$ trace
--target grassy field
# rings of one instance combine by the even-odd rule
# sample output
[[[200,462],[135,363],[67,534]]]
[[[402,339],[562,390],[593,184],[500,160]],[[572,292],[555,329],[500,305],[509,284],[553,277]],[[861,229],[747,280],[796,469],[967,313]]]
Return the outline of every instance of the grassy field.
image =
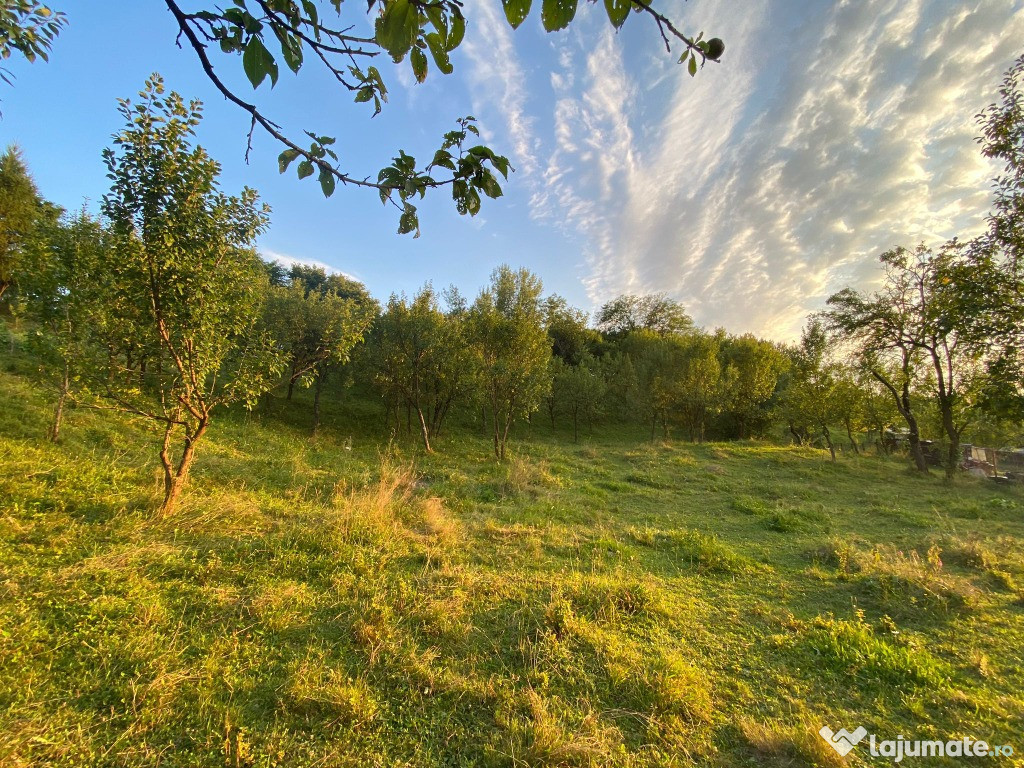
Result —
[[[226,414],[212,429],[179,513],[156,518],[158,436],[149,426],[110,413],[73,409],[60,446],[42,440],[49,416],[48,395],[23,374],[0,373],[0,766],[689,766],[868,764],[863,746],[842,761],[817,735],[817,729],[864,726],[881,738],[979,738],[1024,749],[1024,493],[967,477],[953,486],[911,475],[899,461],[847,455],[834,466],[821,451],[750,442],[733,444],[644,443],[640,434],[592,436],[578,446],[538,425],[505,465],[496,464],[484,437],[459,433],[439,441],[436,455],[423,456],[411,442],[380,448],[380,414],[369,405],[331,410],[320,436],[308,438],[305,405],[274,401],[269,415]]]

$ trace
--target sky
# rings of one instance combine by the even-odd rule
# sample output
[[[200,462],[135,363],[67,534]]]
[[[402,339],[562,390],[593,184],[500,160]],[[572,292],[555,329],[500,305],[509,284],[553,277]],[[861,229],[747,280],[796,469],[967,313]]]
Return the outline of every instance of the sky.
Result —
[[[499,0],[466,0],[467,34],[448,77],[432,69],[425,83],[415,84],[409,63],[378,62],[391,96],[380,116],[357,104],[310,60],[296,77],[284,69],[275,88],[266,83],[254,94],[242,74],[240,58],[214,54],[224,78],[294,135],[309,130],[336,137],[342,168],[356,177],[374,176],[399,150],[427,159],[459,116],[474,114],[488,143],[516,167],[500,200],[487,200],[476,218],[459,216],[443,191],[420,204],[422,237],[396,235],[397,215],[371,191],[343,188],[326,200],[313,180],[277,173],[277,145],[258,133],[246,164],[247,116],[218,95],[191,52],[175,46],[175,22],[159,0],[105,0],[86,4],[52,0],[70,19],[47,63],[7,62],[15,83],[0,87],[0,142],[20,145],[43,196],[70,209],[96,208],[108,185],[100,153],[121,125],[116,100],[137,94],[149,73],[160,72],[169,88],[206,104],[197,139],[221,163],[225,192],[253,186],[273,209],[271,229],[258,242],[264,257],[317,264],[355,276],[382,300],[393,292],[413,293],[427,281],[475,296],[498,264],[528,267],[543,279],[546,290],[589,312],[621,293],[663,292],[683,303],[699,325],[787,341],[797,338],[805,318],[844,286],[870,289],[880,275],[878,255],[892,246],[970,237],[983,227],[996,168],[978,151],[976,114],[994,99],[1002,74],[1024,50],[1024,0],[665,0],[657,4],[682,29],[724,39],[726,55],[691,78],[665,49],[653,23],[634,14],[617,34],[607,22],[602,3],[583,3],[568,31],[544,34],[538,7],[515,32],[505,22]],[[344,18],[364,24],[359,3],[343,5]]]

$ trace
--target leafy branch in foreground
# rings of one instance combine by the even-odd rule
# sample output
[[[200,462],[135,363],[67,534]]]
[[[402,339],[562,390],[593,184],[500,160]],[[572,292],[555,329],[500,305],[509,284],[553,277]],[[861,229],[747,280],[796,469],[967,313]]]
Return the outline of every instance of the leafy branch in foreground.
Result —
[[[358,104],[372,104],[374,116],[380,113],[389,96],[379,68],[371,63],[383,55],[398,63],[408,60],[416,82],[424,82],[432,65],[444,75],[454,71],[450,55],[463,41],[468,27],[464,0],[367,0],[367,33],[356,34],[356,24],[343,21],[342,0],[234,0],[228,8],[185,10],[180,0],[164,0],[179,29],[178,45],[191,47],[209,80],[225,98],[248,113],[251,121],[246,156],[257,126],[285,147],[278,159],[282,174],[295,162],[299,180],[316,175],[324,195],[330,198],[338,184],[377,189],[383,202],[393,204],[400,212],[398,232],[419,234],[418,212],[411,200],[424,197],[428,189],[448,187],[459,214],[477,214],[482,197],[498,198],[503,192],[496,174],[507,180],[510,160],[482,145],[464,147],[469,133],[480,135],[472,116],[458,119],[459,129],[446,134],[430,162],[424,166],[403,150],[374,177],[355,175],[342,169],[335,138],[308,129],[302,141],[290,136],[252,101],[243,98],[220,77],[209,52],[214,48],[241,58],[242,68],[254,90],[269,80],[271,88],[278,82],[283,66],[295,74],[312,59]],[[718,61],[725,50],[721,39],[685,35],[647,0],[604,0],[609,22],[619,30],[631,12],[652,18],[669,53],[674,42],[684,49],[679,59],[693,76],[707,60]],[[580,0],[541,0],[541,22],[548,32],[564,29],[574,20]],[[532,0],[501,0],[507,22],[516,29],[530,14]],[[337,18],[337,24],[326,21],[328,15]]]
[[[0,5],[0,58],[7,60],[16,52],[21,54],[30,63],[39,58],[47,62],[52,43],[66,22],[64,13],[55,12],[46,5],[34,0],[4,0]],[[4,68],[0,68],[0,79],[10,84],[10,72]]]

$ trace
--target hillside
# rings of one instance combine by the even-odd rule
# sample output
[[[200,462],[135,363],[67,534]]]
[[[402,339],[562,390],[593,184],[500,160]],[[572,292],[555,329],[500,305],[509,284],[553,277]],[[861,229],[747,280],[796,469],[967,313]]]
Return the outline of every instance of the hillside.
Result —
[[[270,414],[229,414],[211,427],[181,507],[172,517],[158,518],[157,436],[147,425],[110,413],[73,409],[58,447],[43,441],[51,404],[25,374],[0,373],[0,761],[1,765],[322,766],[549,766],[834,765],[866,762],[860,751],[842,760],[817,736],[818,728],[864,726],[881,737],[951,738],[964,735],[1019,747],[1024,702],[1024,491],[964,477],[951,488],[937,476],[913,476],[901,461],[846,455],[834,466],[823,451],[753,442],[693,445],[604,432],[577,444],[538,425],[511,442],[512,460],[498,464],[485,437],[456,430],[425,456],[411,439],[381,448],[381,414],[369,403],[325,411],[325,426],[314,440],[305,426],[307,404],[274,399]]]

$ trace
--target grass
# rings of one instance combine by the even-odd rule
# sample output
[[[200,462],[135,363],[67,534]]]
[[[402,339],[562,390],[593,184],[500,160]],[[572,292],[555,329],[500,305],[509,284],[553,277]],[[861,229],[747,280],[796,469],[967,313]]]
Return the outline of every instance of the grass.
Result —
[[[1024,711],[1024,522],[1021,490],[966,478],[953,485],[909,474],[899,461],[847,456],[834,466],[821,451],[753,442],[719,445],[644,442],[641,433],[599,433],[578,445],[540,425],[519,430],[511,462],[494,463],[486,437],[464,425],[423,456],[411,438],[380,447],[381,418],[373,404],[350,393],[333,393],[318,437],[308,437],[308,401],[272,400],[269,412],[225,414],[212,428],[179,513],[165,520],[154,516],[156,435],[148,425],[108,413],[72,409],[60,446],[42,441],[49,413],[46,395],[16,362],[0,375],[0,765],[325,766],[637,766],[840,765],[866,762],[858,749],[842,762],[816,735],[817,728],[863,725],[881,738],[971,735],[994,744],[1015,743]]]

